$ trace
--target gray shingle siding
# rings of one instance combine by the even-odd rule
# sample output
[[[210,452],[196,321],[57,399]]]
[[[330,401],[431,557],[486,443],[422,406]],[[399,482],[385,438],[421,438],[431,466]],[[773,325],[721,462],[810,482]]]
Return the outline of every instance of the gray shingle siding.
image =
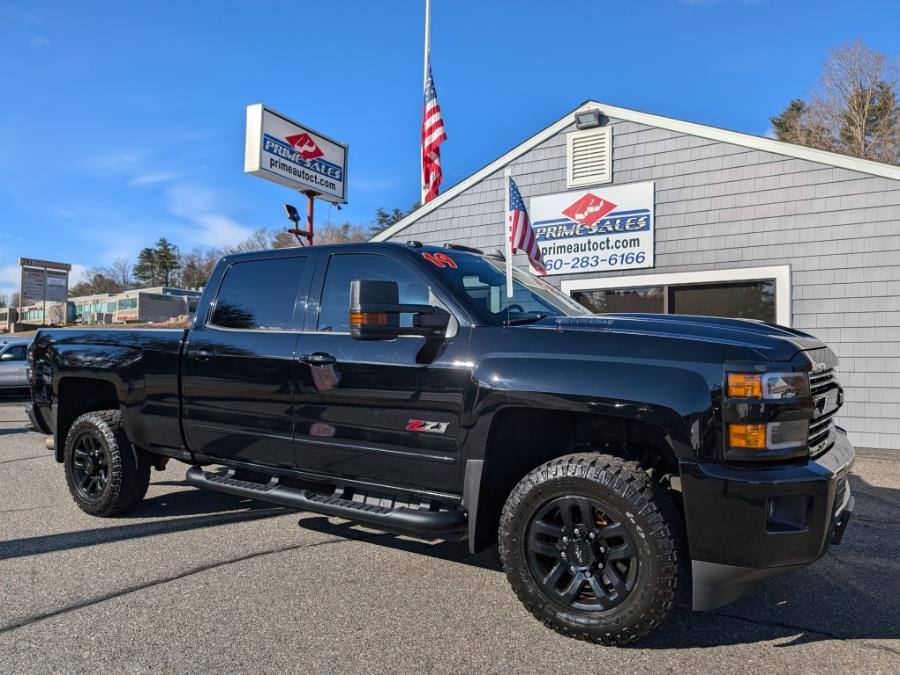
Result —
[[[604,277],[778,265],[791,266],[793,327],[810,332],[828,343],[841,358],[840,377],[848,400],[839,420],[858,446],[900,449],[900,181],[613,118],[613,185],[653,180],[655,184],[656,214],[656,268],[603,273]],[[416,239],[428,243],[462,243],[486,249],[503,248],[503,173],[502,168],[395,235],[394,240]],[[570,126],[509,164],[523,197],[567,191],[565,171],[565,136]],[[556,285],[566,278],[590,278],[591,274],[550,277]]]

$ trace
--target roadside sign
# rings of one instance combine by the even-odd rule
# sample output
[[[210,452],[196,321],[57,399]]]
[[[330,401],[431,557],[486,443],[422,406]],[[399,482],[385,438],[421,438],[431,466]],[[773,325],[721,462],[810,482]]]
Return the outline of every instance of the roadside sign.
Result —
[[[549,275],[612,271],[654,267],[654,182],[644,182],[531,197],[529,210],[538,244]]]
[[[336,204],[346,203],[346,174],[348,146],[320,134],[258,103],[247,107],[244,171],[300,192],[314,192],[318,197]]]
[[[68,274],[71,269],[71,264],[38,259],[26,258],[19,258],[19,264],[21,268],[20,296],[19,304],[23,307],[46,302],[66,302],[68,289]]]

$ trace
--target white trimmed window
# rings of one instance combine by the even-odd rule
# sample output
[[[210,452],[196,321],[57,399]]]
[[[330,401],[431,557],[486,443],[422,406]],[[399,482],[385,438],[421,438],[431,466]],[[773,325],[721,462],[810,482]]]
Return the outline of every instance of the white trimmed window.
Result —
[[[563,280],[561,288],[576,300],[596,313],[626,312],[705,315],[738,318],[755,319],[787,326],[791,325],[790,288],[790,266],[778,266],[662,274],[649,274],[608,278]]]
[[[567,163],[567,184],[569,188],[581,187],[611,182],[612,178],[612,127],[606,126],[568,133],[566,137]]]

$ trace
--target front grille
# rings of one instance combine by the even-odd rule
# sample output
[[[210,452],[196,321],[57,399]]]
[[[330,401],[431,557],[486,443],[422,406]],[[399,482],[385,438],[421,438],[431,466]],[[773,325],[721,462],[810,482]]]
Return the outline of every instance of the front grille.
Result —
[[[810,422],[808,438],[809,453],[811,457],[816,457],[828,451],[834,444],[834,417],[842,403],[839,385],[831,368],[810,374],[810,387],[812,399],[816,405],[816,416]]]

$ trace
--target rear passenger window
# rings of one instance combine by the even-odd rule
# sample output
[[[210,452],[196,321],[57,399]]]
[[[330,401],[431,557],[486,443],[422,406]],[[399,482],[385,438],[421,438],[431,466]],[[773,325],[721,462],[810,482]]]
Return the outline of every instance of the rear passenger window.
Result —
[[[386,256],[375,254],[337,254],[330,257],[320,304],[320,310],[317,330],[331,332],[349,332],[349,315],[350,285],[352,280],[385,280],[398,282],[400,304],[430,304],[429,287],[413,274],[411,270],[402,264]],[[401,325],[409,326],[413,317],[409,315],[401,315]]]
[[[296,328],[294,317],[295,302],[307,257],[290,258],[259,260],[235,263],[228,268],[219,290],[210,324],[224,328],[267,330],[283,330]]]

